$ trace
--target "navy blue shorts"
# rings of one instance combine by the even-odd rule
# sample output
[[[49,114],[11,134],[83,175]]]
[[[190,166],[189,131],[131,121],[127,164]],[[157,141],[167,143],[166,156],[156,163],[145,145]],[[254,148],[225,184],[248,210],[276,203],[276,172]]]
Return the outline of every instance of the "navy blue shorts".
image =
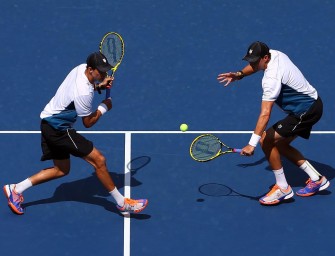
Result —
[[[323,104],[320,96],[313,104],[308,111],[300,115],[295,115],[291,114],[282,120],[279,121],[272,126],[275,131],[283,137],[299,136],[303,138],[308,139],[310,135],[313,125],[319,121],[322,116],[323,110]]]
[[[77,133],[75,129],[69,129],[62,131],[57,130],[50,126],[46,120],[42,120],[41,125],[41,146],[43,154],[41,158],[41,161],[49,160],[54,159],[58,160],[69,159],[71,155],[78,157],[84,157],[91,153],[93,149],[93,143],[81,135]]]

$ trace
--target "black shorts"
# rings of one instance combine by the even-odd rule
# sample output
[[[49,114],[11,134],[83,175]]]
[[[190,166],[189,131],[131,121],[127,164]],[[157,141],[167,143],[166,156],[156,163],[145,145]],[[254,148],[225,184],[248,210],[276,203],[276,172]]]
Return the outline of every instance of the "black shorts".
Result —
[[[69,159],[71,155],[78,157],[82,157],[86,156],[92,152],[93,148],[93,143],[81,135],[77,133],[75,129],[68,129],[64,131],[60,131],[55,129],[46,122],[47,121],[42,120],[41,125],[41,146],[43,154],[41,158],[41,161],[49,160],[54,159],[58,160]]]
[[[279,121],[273,125],[273,129],[279,134],[283,137],[299,136],[303,138],[308,139],[310,135],[313,125],[317,123],[320,119],[322,115],[323,111],[323,104],[320,96],[313,104],[308,111],[300,115],[295,115],[291,114],[282,120]]]

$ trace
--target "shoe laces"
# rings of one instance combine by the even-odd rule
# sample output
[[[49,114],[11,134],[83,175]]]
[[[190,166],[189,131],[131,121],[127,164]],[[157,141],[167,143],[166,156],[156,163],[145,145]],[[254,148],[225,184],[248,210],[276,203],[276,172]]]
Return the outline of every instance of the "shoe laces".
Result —
[[[315,181],[313,181],[309,178],[306,182],[308,188],[310,188],[310,189],[315,187],[317,185]]]
[[[12,191],[13,196],[14,194],[13,198],[15,202],[22,203],[24,200],[23,196],[21,193],[17,193],[15,190],[15,187]]]
[[[20,193],[19,196],[19,201],[20,203],[24,202],[24,199],[22,195]]]
[[[266,196],[268,196],[272,194],[277,190],[279,189],[279,187],[276,183],[269,192],[268,192]]]
[[[136,206],[137,202],[138,204],[137,200],[134,200],[129,198],[125,198],[125,202],[124,200],[125,205],[128,204],[126,205],[132,206]]]

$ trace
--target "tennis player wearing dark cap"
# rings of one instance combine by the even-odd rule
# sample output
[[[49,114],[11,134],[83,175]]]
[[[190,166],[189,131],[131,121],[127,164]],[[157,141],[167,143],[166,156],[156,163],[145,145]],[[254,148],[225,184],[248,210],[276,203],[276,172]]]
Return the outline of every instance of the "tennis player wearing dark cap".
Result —
[[[115,200],[118,210],[122,213],[136,213],[140,212],[147,206],[148,200],[144,199],[135,200],[123,197],[116,187],[107,169],[105,156],[98,149],[94,147],[93,142],[89,141],[75,130],[73,126],[77,119],[77,117],[81,117],[83,124],[86,128],[92,127],[104,114],[112,108],[112,103],[110,98],[103,100],[99,106],[94,110],[92,104],[95,90],[102,89],[112,85],[113,77],[109,77],[106,72],[112,68],[105,57],[100,52],[96,52],[89,55],[85,64],[81,64],[73,69],[66,77],[58,89],[55,95],[45,107],[40,115],[41,119],[41,145],[43,154],[41,158],[42,161],[49,160],[53,160],[53,166],[42,170],[28,178],[18,183],[5,185],[3,189],[8,201],[8,205],[13,212],[20,215],[24,213],[21,203],[23,202],[23,192],[33,186],[67,175],[70,171],[70,155],[81,158],[93,166],[98,179]]]
[[[219,82],[226,86],[235,81],[261,70],[264,71],[262,82],[263,93],[262,97],[261,110],[256,126],[248,144],[242,150],[241,154],[247,156],[253,155],[256,147],[259,142],[266,157],[275,175],[276,183],[267,194],[259,199],[260,203],[266,205],[270,205],[277,204],[292,197],[294,194],[285,177],[284,170],[281,161],[281,156],[285,157],[306,173],[309,177],[306,183],[307,185],[296,192],[297,195],[305,197],[313,195],[319,191],[326,189],[330,184],[326,177],[321,175],[305,158],[297,149],[291,146],[291,142],[299,136],[305,139],[309,138],[313,126],[318,122],[322,115],[323,109],[323,104],[317,90],[309,83],[301,72],[294,64],[287,55],[277,50],[271,50],[264,42],[256,41],[249,46],[246,54],[242,59],[250,63],[240,71],[219,74],[217,78]],[[272,109],[275,103],[288,114],[285,118],[277,122],[271,127],[267,128]]]

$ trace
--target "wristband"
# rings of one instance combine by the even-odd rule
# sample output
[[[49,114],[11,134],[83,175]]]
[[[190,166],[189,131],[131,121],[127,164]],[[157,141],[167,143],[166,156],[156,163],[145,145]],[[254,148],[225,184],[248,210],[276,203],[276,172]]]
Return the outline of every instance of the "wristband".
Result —
[[[97,109],[101,112],[102,115],[106,113],[108,111],[108,107],[105,105],[107,104],[101,103],[98,107]]]
[[[242,70],[241,70],[237,72],[236,73],[238,81],[239,80],[240,80],[245,76]]]
[[[256,147],[261,138],[262,137],[258,135],[254,133],[253,133],[248,144],[254,147]]]

